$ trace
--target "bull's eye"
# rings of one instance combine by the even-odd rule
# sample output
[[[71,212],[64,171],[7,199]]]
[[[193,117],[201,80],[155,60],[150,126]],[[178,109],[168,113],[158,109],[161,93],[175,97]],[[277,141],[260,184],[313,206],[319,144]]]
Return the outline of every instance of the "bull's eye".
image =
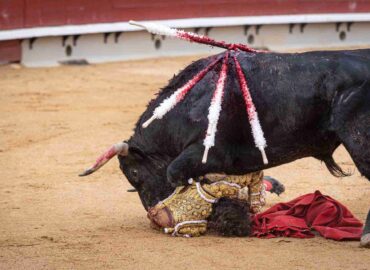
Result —
[[[131,172],[132,176],[135,178],[137,178],[138,174],[138,171],[135,169],[134,168]]]

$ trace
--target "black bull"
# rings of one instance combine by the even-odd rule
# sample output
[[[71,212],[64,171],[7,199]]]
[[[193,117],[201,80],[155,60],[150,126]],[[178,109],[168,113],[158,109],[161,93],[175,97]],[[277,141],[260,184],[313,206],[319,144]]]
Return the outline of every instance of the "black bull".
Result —
[[[229,58],[224,100],[217,129],[215,146],[210,150],[207,163],[203,165],[201,161],[204,149],[203,142],[206,131],[208,110],[220,69],[221,62],[203,78],[180,103],[161,120],[156,120],[145,129],[141,125],[151,117],[154,109],[166,98],[209,64],[218,56],[213,56],[193,62],[171,80],[168,84],[149,105],[137,123],[134,134],[128,141],[129,149],[127,156],[119,156],[120,167],[130,183],[138,190],[142,203],[146,209],[169,195],[176,186],[186,183],[189,178],[194,178],[212,172],[223,172],[229,174],[243,174],[276,166],[306,157],[314,157],[324,162],[332,174],[338,176],[345,175],[331,157],[334,151],[341,143],[346,148],[361,174],[370,180],[370,49],[362,50],[326,52],[312,52],[296,54],[229,52],[236,55],[246,76],[250,90],[267,142],[266,153],[269,161],[267,165],[263,164],[259,150],[255,147],[236,73],[234,62]],[[370,230],[369,217],[365,232]]]

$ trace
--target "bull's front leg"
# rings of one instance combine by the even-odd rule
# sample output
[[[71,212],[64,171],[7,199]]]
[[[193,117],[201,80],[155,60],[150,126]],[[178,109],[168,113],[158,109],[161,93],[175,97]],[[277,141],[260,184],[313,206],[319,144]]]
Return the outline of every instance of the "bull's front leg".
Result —
[[[223,163],[218,160],[214,155],[209,155],[207,163],[205,164],[202,163],[202,159],[204,148],[204,146],[200,143],[189,145],[175,160],[173,160],[170,164],[167,169],[167,178],[171,185],[175,187],[188,184],[188,179],[204,175],[210,172],[218,172],[222,171],[222,167]],[[210,153],[214,150],[216,149],[211,149]]]

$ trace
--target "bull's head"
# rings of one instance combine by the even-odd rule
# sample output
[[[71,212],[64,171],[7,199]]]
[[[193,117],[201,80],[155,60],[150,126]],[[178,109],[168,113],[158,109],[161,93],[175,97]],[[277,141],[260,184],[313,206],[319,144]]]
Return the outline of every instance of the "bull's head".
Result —
[[[166,177],[166,173],[167,165],[163,158],[157,158],[153,155],[149,155],[145,153],[138,147],[134,145],[131,146],[130,142],[123,142],[115,144],[111,147],[98,158],[93,166],[78,176],[86,176],[96,171],[109,161],[112,158],[117,155],[120,163],[120,168],[130,183],[137,191],[145,209],[154,205],[168,196],[173,190]]]

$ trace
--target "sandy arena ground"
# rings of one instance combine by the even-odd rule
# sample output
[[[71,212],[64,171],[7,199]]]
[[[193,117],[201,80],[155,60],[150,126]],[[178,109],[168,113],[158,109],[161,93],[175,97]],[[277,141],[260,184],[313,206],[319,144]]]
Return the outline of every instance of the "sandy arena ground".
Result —
[[[370,250],[358,248],[358,242],[336,242],[318,237],[306,240],[283,238],[269,240],[249,238],[224,238],[213,235],[190,239],[172,238],[150,229],[146,214],[136,193],[125,192],[131,187],[118,169],[118,160],[114,160],[98,173],[86,178],[80,178],[76,175],[90,165],[101,152],[112,143],[129,138],[137,118],[144,110],[147,103],[172,75],[198,57],[183,57],[85,66],[66,66],[55,68],[28,69],[17,66],[0,66],[1,115],[0,122],[0,169],[2,175],[0,189],[0,269],[212,269],[370,269]],[[370,183],[360,176],[347,152],[341,147],[334,155],[343,168],[354,172],[350,178],[338,179],[330,175],[323,164],[311,158],[304,159],[265,172],[281,180],[288,189],[282,197],[268,196],[268,206],[318,189],[344,203],[359,219],[364,220],[370,203]]]

